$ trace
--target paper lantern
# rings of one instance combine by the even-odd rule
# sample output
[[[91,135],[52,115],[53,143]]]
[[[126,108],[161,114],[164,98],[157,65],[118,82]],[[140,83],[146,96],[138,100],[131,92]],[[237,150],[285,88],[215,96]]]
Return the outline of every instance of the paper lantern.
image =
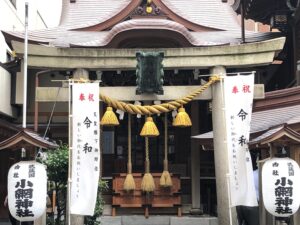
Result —
[[[265,162],[262,169],[262,190],[264,205],[268,212],[275,216],[282,217],[287,217],[292,215],[297,212],[300,204],[300,173],[298,164],[293,160],[289,158],[273,158]]]
[[[32,221],[40,217],[45,212],[46,208],[47,186],[47,177],[46,173],[45,166],[41,164],[34,161],[22,161],[13,165],[10,169],[8,175],[8,203],[10,212],[14,218],[22,222],[27,221]]]

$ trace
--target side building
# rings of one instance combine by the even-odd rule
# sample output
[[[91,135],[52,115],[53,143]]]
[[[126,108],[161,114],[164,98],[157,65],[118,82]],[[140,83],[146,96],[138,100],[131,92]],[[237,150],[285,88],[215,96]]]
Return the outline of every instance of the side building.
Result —
[[[2,33],[0,33],[0,94],[1,98],[0,105],[0,142],[14,135],[19,131],[18,124],[13,124],[13,121],[17,121],[19,116],[22,111],[22,93],[16,94],[16,90],[19,89],[23,82],[22,76],[16,76],[20,71],[21,60],[15,58],[15,54],[11,45],[7,43]],[[0,30],[23,31],[25,22],[25,0],[2,0],[0,3]],[[7,191],[7,175],[8,169],[20,156],[19,152],[8,150],[0,150],[0,157],[1,161],[0,166],[0,200],[1,204],[0,211],[0,219],[4,218],[8,218],[8,210],[3,208],[3,204]],[[42,14],[43,8],[41,7],[43,1],[35,0],[29,2],[29,11],[28,16],[29,30],[43,29],[47,29],[47,23]]]

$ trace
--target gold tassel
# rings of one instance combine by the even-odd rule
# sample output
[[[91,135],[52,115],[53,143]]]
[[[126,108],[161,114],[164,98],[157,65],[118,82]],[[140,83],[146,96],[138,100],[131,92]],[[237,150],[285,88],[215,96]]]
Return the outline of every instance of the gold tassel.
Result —
[[[172,182],[171,176],[168,170],[168,161],[166,156],[165,155],[164,166],[164,170],[161,176],[160,181],[160,186],[165,187],[171,187],[173,185]]]
[[[148,117],[147,116],[146,121],[140,133],[141,136],[148,137],[154,137],[159,135],[159,132],[154,122],[153,123],[153,119],[152,117]]]
[[[142,180],[141,187],[142,191],[147,192],[153,192],[155,189],[155,185],[153,177],[151,174],[152,173],[145,173]]]
[[[134,191],[135,189],[135,183],[133,175],[130,173],[129,172],[126,176],[123,186],[123,188],[124,190],[129,192],[130,191]]]
[[[153,177],[150,172],[150,168],[149,153],[149,146],[148,137],[146,137],[145,140],[146,149],[145,154],[146,152],[145,169],[145,173],[142,179],[141,187],[142,191],[147,192],[153,192],[155,189],[155,183]]]
[[[186,113],[184,108],[182,106],[180,109],[179,107],[178,113],[175,118],[173,122],[173,126],[180,127],[187,127],[192,126],[192,123],[190,118],[188,114]]]
[[[131,153],[131,116],[132,115],[128,114],[128,156],[127,171],[127,175],[124,182],[123,187],[124,190],[129,192],[130,191],[134,191],[136,186],[135,185],[134,176],[133,178],[132,171]]]
[[[100,122],[101,125],[108,126],[115,126],[119,125],[119,122],[114,112],[113,111],[112,107],[107,107],[107,109],[102,118]]]
[[[161,176],[160,181],[160,186],[165,187],[171,187],[172,185],[172,181],[171,176],[169,172],[170,171],[164,170]]]
[[[136,187],[135,185],[135,181],[134,178],[132,174],[132,167],[131,163],[128,163],[127,168],[128,166],[128,172],[125,179],[123,186],[123,189],[126,191],[134,191]]]

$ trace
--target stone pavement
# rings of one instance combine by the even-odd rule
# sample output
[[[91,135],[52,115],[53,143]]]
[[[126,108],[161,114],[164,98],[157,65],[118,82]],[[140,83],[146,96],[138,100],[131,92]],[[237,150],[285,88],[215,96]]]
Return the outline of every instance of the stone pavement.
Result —
[[[218,225],[218,222],[216,217],[198,217],[186,216],[182,217],[170,216],[151,216],[147,219],[143,216],[137,216],[131,215],[133,216],[118,216],[114,217],[108,216],[103,216],[101,219],[101,225],[184,225]]]
[[[0,225],[10,225],[12,224],[8,221],[0,220]]]
[[[185,216],[181,217],[171,216],[150,216],[147,220],[144,216],[140,215],[132,215],[130,216],[117,216],[113,217],[109,216],[105,216],[101,217],[101,225],[184,225],[218,225],[218,222],[216,217],[199,217]],[[0,221],[0,225],[11,225],[11,223],[7,221]]]

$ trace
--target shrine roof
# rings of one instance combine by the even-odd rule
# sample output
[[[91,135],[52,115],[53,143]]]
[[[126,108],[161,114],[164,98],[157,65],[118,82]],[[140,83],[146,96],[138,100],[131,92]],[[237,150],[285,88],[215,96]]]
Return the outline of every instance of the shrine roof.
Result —
[[[112,44],[112,41],[119,36],[127,33],[127,36],[123,35],[126,40],[126,38],[130,32],[135,32],[136,35],[142,31],[151,31],[151,36],[153,37],[160,36],[161,39],[162,33],[164,38],[174,38],[178,35],[178,39],[185,39],[184,44],[186,47],[199,46],[225,45],[228,44],[239,44],[241,40],[240,30],[224,31],[213,31],[199,32],[191,31],[179,23],[170,20],[162,19],[149,19],[141,18],[139,19],[133,19],[116,24],[110,31],[90,31],[68,30],[63,27],[59,27],[51,29],[30,31],[28,38],[30,43],[44,44],[56,47],[111,47],[118,48],[117,44]],[[266,33],[246,32],[246,42],[257,42],[279,37],[282,34],[273,32]],[[24,36],[24,32],[17,32],[3,31],[7,41],[8,40],[22,40]],[[166,35],[172,33],[172,37]]]
[[[134,32],[134,35],[140,34],[145,31],[149,31],[151,37],[168,38],[173,37],[183,41],[179,44],[183,47],[237,44],[241,43],[240,36],[240,27],[235,13],[228,3],[223,3],[219,0],[189,0],[188,3],[184,0],[153,0],[152,3],[157,10],[150,15],[140,13],[139,10],[143,10],[144,1],[138,0],[76,0],[74,3],[69,0],[63,0],[62,11],[60,25],[54,28],[29,31],[28,39],[30,43],[41,44],[59,47],[93,47],[120,48],[115,44],[110,43],[120,36],[127,38]],[[253,42],[267,40],[279,35],[278,34],[246,32],[246,42]],[[13,40],[22,40],[24,37],[24,32],[8,31],[2,31],[8,44]],[[141,38],[145,38],[146,34]]]
[[[271,127],[279,126],[283,124],[291,125],[293,124],[300,123],[300,117],[299,113],[300,109],[300,105],[296,105],[294,106],[284,107],[280,108],[272,109],[252,113],[251,127],[250,132],[252,134],[260,132],[268,131]],[[202,139],[208,139],[213,138],[213,131],[194,136],[193,137],[193,138]]]
[[[119,13],[123,10],[132,2],[138,0],[108,0],[110,1],[102,0],[77,0],[73,3],[68,0],[62,0],[62,10],[60,23],[60,27],[71,29],[76,29],[83,28],[95,25],[104,22],[108,20],[113,16]]]
[[[35,132],[27,129],[21,129],[20,131],[13,136],[1,142],[0,143],[0,150],[10,148],[18,148],[28,146],[33,146],[48,149],[53,149],[58,148],[58,145],[40,136]]]
[[[257,137],[253,139],[249,142],[249,145],[260,145],[258,146],[266,145],[269,143],[273,142],[280,143],[284,146],[284,145],[293,144],[299,144],[300,142],[300,134],[286,125],[285,123],[284,125],[280,125],[279,127],[272,128]]]
[[[178,15],[190,21],[203,26],[220,29],[221,30],[239,30],[240,28],[235,14],[230,5],[219,0],[188,0],[188,4],[186,0],[161,0],[165,5]]]
[[[144,1],[138,0],[77,0],[73,3],[68,0],[63,0],[61,21],[59,26],[67,27],[70,29],[77,29],[90,27],[107,21],[116,16],[120,16],[119,19],[125,19],[130,14],[133,9],[140,5]],[[173,13],[180,17],[198,25],[223,30],[231,30],[240,29],[234,12],[228,3],[223,3],[219,0],[189,0],[188,2],[185,0],[153,0],[154,3],[162,10],[169,12],[169,14]],[[124,12],[128,15],[123,15],[125,18],[120,18],[123,16],[117,15]]]

